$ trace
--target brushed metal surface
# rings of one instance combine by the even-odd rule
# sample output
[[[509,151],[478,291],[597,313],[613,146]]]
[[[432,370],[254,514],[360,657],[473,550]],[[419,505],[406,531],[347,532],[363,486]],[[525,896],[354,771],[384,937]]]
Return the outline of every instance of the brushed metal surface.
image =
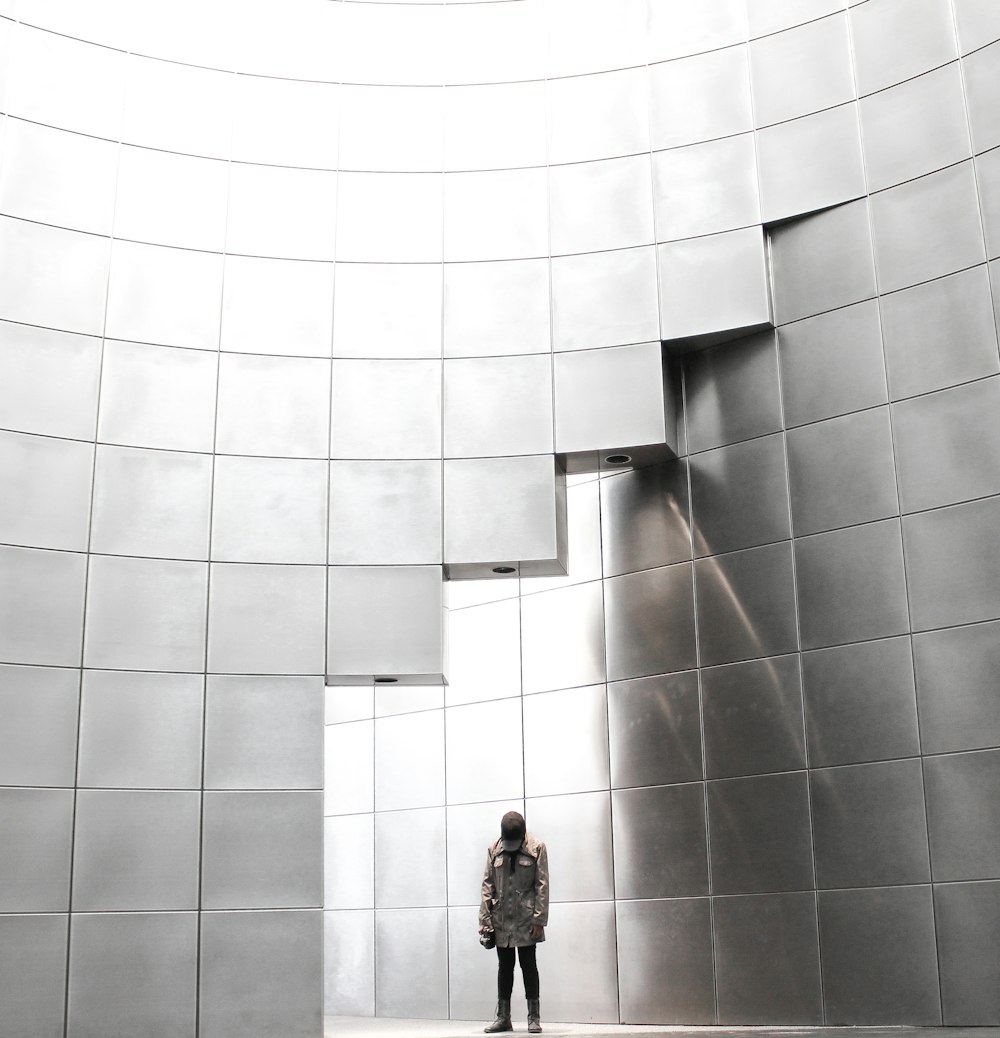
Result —
[[[796,575],[802,647],[809,649],[872,638],[882,638],[904,633],[909,629],[902,551],[899,520],[886,520],[796,540],[795,548]]]
[[[379,359],[388,358],[431,358],[440,357],[442,272],[440,267],[426,264],[365,262],[361,263],[338,263],[336,270],[335,307],[332,350],[334,357]],[[398,422],[400,418],[384,414],[383,421]],[[379,411],[367,418],[369,423],[383,414]],[[395,302],[391,308],[384,304],[390,297]]]
[[[337,461],[330,464],[329,475],[329,562],[336,566],[410,565],[434,565],[442,562],[442,463],[430,460],[404,460],[400,461]],[[317,518],[325,520],[327,511],[322,507]],[[321,491],[326,492],[325,479]]]
[[[550,453],[553,448],[553,409],[552,366],[550,357],[540,354],[527,356],[457,359],[444,361],[443,387],[444,405],[444,456],[448,458],[471,458]]]
[[[1000,404],[1000,377],[993,376],[986,379],[897,403],[892,408],[901,504],[905,512],[918,511],[996,494],[1000,491],[1000,426],[996,419]]]
[[[924,633],[914,636],[913,647],[917,694],[920,712],[922,748],[928,754],[985,748],[1000,744],[1000,705],[995,694],[997,676],[1000,671],[1000,624],[993,622],[966,627]]]
[[[899,512],[889,407],[878,408],[793,429],[787,434],[787,444],[792,521],[797,536],[888,518]]]
[[[109,265],[109,244],[105,238],[2,217],[0,224],[0,312],[9,320],[36,324],[82,333],[101,335]]]
[[[216,449],[220,453],[322,458],[327,456],[330,362],[310,358],[263,357],[228,353],[220,355]]]
[[[86,550],[88,521],[93,473],[93,445],[47,437],[0,431],[0,466],[7,489],[0,507],[0,538],[4,543],[76,551]]]
[[[446,174],[444,178],[444,260],[452,261],[515,259],[544,256],[548,249],[548,229],[549,217],[547,193],[548,179],[543,168]]]
[[[208,352],[123,342],[106,342],[104,350],[101,384],[98,436],[102,442],[186,451],[211,452],[213,448],[218,358]]]
[[[225,259],[220,349],[236,352],[325,357],[330,356],[333,315],[334,270],[333,263],[308,262],[229,255]]]
[[[337,159],[331,164],[345,170],[412,171],[433,171],[442,169],[443,125],[443,90],[400,86],[366,86],[344,84],[339,91],[340,138]]]
[[[692,568],[687,562],[673,566],[643,571],[609,579],[605,584],[606,633],[608,679],[614,680],[664,672],[686,670],[697,664],[696,654]]]
[[[326,556],[328,466],[324,461],[220,456],[215,462],[212,501],[212,557],[214,561],[241,562],[324,563]]]
[[[943,1021],[946,1026],[987,1024],[996,1019],[1000,1010],[1000,997],[991,973],[993,935],[1000,915],[1000,883],[943,884],[935,887],[934,898],[943,1006]]]
[[[324,770],[325,782],[324,815],[374,811],[374,720],[362,720],[325,726],[324,755]]]
[[[749,33],[751,39],[790,28],[794,26],[845,9],[842,0],[766,0],[754,0],[748,7],[748,17]]]
[[[5,163],[0,175],[0,208],[6,214],[40,222],[100,234],[111,233],[115,202],[115,148],[112,142],[61,131],[13,118],[5,121]]]
[[[497,993],[497,962],[495,953],[477,954],[478,938],[478,905],[448,909],[448,992],[449,1018],[455,1020],[487,1020],[496,1001]],[[516,982],[512,1000],[512,1017],[522,1021],[526,1010],[522,986]]]
[[[655,153],[653,157],[653,182],[657,240],[662,242],[731,230],[760,222],[760,207],[754,135],[749,133]]]
[[[913,667],[909,638],[904,637],[842,646],[802,653],[802,674],[810,763],[816,767],[902,757],[915,756],[919,749]]]
[[[338,912],[324,912],[324,1013],[335,1015],[353,1015],[370,1017],[374,1015],[375,928],[373,911],[342,911]]]
[[[442,63],[448,83],[483,82],[510,79],[523,80],[540,78],[544,73],[547,52],[545,34],[545,13],[533,4],[511,10],[478,6],[443,12],[443,32],[448,43]],[[470,53],[469,41],[475,39],[492,40],[496,46],[482,48],[483,54]]]
[[[1000,821],[994,807],[1000,785],[1000,750],[988,750],[929,757],[924,762],[932,873],[935,881],[972,880],[998,878],[999,870],[995,851],[1000,834]]]
[[[955,61],[938,69],[865,98],[860,103],[867,177],[870,190],[877,191],[915,178],[968,158],[972,153],[967,121],[963,118],[965,105],[959,62]]]
[[[203,563],[103,556],[93,556],[89,571],[84,662],[89,667],[118,669],[199,671],[204,667],[207,569]]]
[[[222,255],[117,240],[112,244],[107,296],[106,333],[114,338],[156,343],[189,348],[217,349],[219,335],[223,271]]]
[[[24,548],[0,547],[0,657],[7,662],[75,667],[79,665],[86,575],[86,558],[81,554],[33,550]]]
[[[772,1020],[777,1013],[784,1022],[802,1024],[817,1024],[823,1020],[816,904],[813,893],[793,892],[716,899],[714,903],[714,923],[719,1023],[754,1024]]]
[[[441,175],[428,173],[380,173],[347,172],[339,174],[337,188],[336,254],[338,261],[436,263],[442,261],[442,194]]]
[[[657,250],[660,287],[661,337],[666,340],[729,332],[734,329],[758,329],[771,323],[770,267],[763,236],[758,225],[660,245]],[[727,291],[721,299],[716,289],[719,283],[727,283]]]
[[[226,249],[231,253],[314,260],[334,260],[334,232],[337,225],[337,174],[326,171],[234,162],[230,164]]]
[[[838,107],[769,127],[759,132],[757,142],[763,221],[768,222],[796,216],[857,198],[865,194],[865,178],[857,106],[851,102]]]
[[[539,955],[539,968],[544,986],[544,1012],[554,1019],[572,1017],[583,1023],[616,1023],[619,1019],[615,910],[614,901],[565,903],[553,907],[550,925],[546,930],[546,943]],[[580,934],[587,934],[592,940],[580,941]]]
[[[340,86],[332,84],[247,76],[238,76],[232,88],[232,134],[231,153],[233,160],[317,168],[335,168],[337,164],[337,147],[336,130],[338,126]],[[317,127],[323,127],[324,132],[316,132]]]
[[[227,162],[213,159],[198,158],[145,148],[122,146],[119,157],[114,209],[114,232],[116,237],[137,241],[217,252],[221,251],[226,243],[229,172]]]
[[[962,55],[966,54],[996,40],[1000,35],[1000,24],[997,20],[998,13],[992,4],[984,3],[980,0],[956,0],[955,6],[956,24]]]
[[[628,67],[642,62],[644,58],[642,50],[643,6],[635,0],[627,0],[614,12],[599,0],[553,0],[552,4],[545,4],[544,29],[548,44],[547,67],[550,75],[571,75],[603,68]]]
[[[621,70],[552,80],[546,92],[548,111],[548,162],[555,164],[602,159],[618,155],[629,155],[649,150],[648,89],[646,75],[639,67]]]
[[[707,778],[719,778],[768,772],[791,771],[805,767],[802,697],[798,656],[793,655],[702,669],[703,718]]]
[[[607,789],[609,785],[609,768],[606,689],[602,684],[527,697],[523,700],[525,793],[529,798]]]
[[[1000,617],[1000,563],[993,549],[995,531],[1000,520],[1000,501],[994,498],[907,516],[903,521],[906,556],[908,591],[913,630],[924,630]]]
[[[426,908],[421,909],[375,912],[375,1012],[377,1016],[405,1016],[409,1018],[438,1020],[448,1017],[448,977],[447,908]]]
[[[77,720],[79,700],[79,674],[72,670],[2,665],[0,669],[0,714],[7,719],[0,733],[0,786],[70,786],[75,783],[77,750]]]
[[[335,459],[400,459],[440,457],[442,428],[441,405],[441,364],[437,361],[416,359],[398,360],[364,360],[334,359],[333,366],[331,457]]]
[[[772,435],[693,455],[690,460],[694,547],[696,556],[712,555],[786,539],[790,536],[784,437]]]
[[[882,291],[891,291],[947,274],[984,261],[985,255],[973,164],[967,161],[873,195],[871,208],[880,286]]]
[[[846,1025],[864,1022],[868,1025],[906,1021],[912,1025],[940,1025],[941,1016],[931,886],[914,886],[866,890],[822,891],[819,895],[819,910],[823,949],[823,979],[828,1021]]]
[[[707,666],[746,659],[778,655],[797,650],[791,545],[787,542],[699,560],[695,564],[697,603],[696,612],[702,665]]]
[[[701,782],[687,784],[614,790],[612,794],[615,859],[615,897],[620,899],[662,898],[706,895],[709,891],[705,789]]]
[[[322,1028],[323,975],[323,919],[320,911],[289,911],[281,912],[216,912],[204,914],[201,933],[199,1020],[204,1038],[245,1038],[247,1033],[314,1034]]]
[[[852,305],[781,327],[776,331],[782,384],[782,400],[786,425],[791,427],[882,404],[887,401],[886,374],[879,320],[879,304],[873,300]],[[881,300],[883,322],[886,318],[886,305],[891,297]]]
[[[747,34],[747,18],[745,5],[736,0],[721,0],[706,11],[695,10],[684,5],[655,6],[650,9],[648,29],[651,50],[660,57],[669,58],[727,46],[744,41]]]
[[[444,270],[444,353],[445,357],[492,356],[548,352],[550,339],[549,290],[549,262],[540,258],[490,263],[446,264]]]
[[[917,0],[916,4],[903,0],[883,0],[876,4],[860,5],[850,13],[857,83],[860,94],[867,94],[913,77],[932,68],[942,65],[957,56],[955,35],[950,7],[946,0]]]
[[[814,883],[813,856],[806,772],[712,780],[708,785],[708,807],[710,839],[712,854],[710,864],[714,894],[754,893],[812,888]]]
[[[876,292],[874,259],[867,200],[853,202],[776,227],[770,233],[770,255],[773,272],[775,323],[784,324],[874,297]]]
[[[206,788],[239,789],[317,789],[322,787],[323,687],[318,678],[214,675],[208,678],[205,703],[205,761],[204,784]]]
[[[492,169],[543,165],[547,159],[545,87],[543,82],[505,82],[470,86],[451,85],[444,92],[444,170]]]
[[[817,882],[819,887],[868,887],[926,883],[931,881],[922,773],[919,760],[911,759],[838,768],[813,770],[810,783],[816,856]]]
[[[521,593],[526,595],[541,591],[564,587],[599,579],[603,575],[601,551],[601,535],[602,521],[600,495],[600,485],[603,481],[585,472],[576,478],[567,477],[566,503],[566,574],[559,576],[522,576],[520,580]]]
[[[0,423],[4,428],[49,435],[93,439],[97,414],[97,394],[100,378],[100,340],[0,321]]]
[[[766,332],[732,344],[726,344],[695,353],[685,361],[685,386],[689,448],[693,453],[781,430],[780,398],[774,333]]]
[[[813,1],[809,6],[822,16],[840,8],[839,13],[811,21],[806,19],[815,12],[793,9],[767,11],[766,6],[758,3],[748,5],[752,33],[761,37],[750,42],[749,53],[756,125],[762,127],[823,110],[853,100],[855,96],[847,19],[842,6],[825,0]],[[769,21],[777,21],[782,30],[767,36],[759,30]],[[782,23],[790,16],[807,22],[796,27]]]
[[[54,1038],[64,1034],[68,920],[66,915],[9,915],[0,917],[0,952],[6,964],[0,982],[0,997],[4,1007],[5,1025],[13,1035],[36,1035]]]
[[[565,477],[559,464],[550,454],[528,456],[446,460],[444,467],[444,558],[446,564],[546,561],[560,559],[560,538],[564,536]]]
[[[611,775],[612,788],[656,785],[694,780],[702,777],[702,759],[699,705],[698,675],[694,670],[682,673],[641,678],[608,684],[608,713]]]
[[[60,789],[2,788],[0,792],[0,816],[6,836],[4,856],[0,861],[0,911],[16,913],[35,912],[64,912],[68,910],[70,887],[70,859],[73,836],[73,790]]]
[[[623,248],[652,244],[654,232],[650,158],[647,154],[595,162],[554,167],[550,171],[551,254],[555,255]],[[586,221],[579,218],[580,212],[588,213]]]
[[[530,830],[546,843],[549,852],[550,888],[553,898],[561,902],[575,902],[608,900],[614,897],[614,864],[612,852],[612,799],[608,791],[601,791],[530,799],[525,802],[525,816]]]
[[[72,919],[67,1034],[75,1036],[141,1034],[194,1035],[196,1026],[198,918],[195,912],[161,912],[153,913],[76,914]]]
[[[84,673],[81,704],[78,785],[82,787],[117,788],[195,789],[201,787],[204,678],[193,674],[162,674],[91,670]]]
[[[603,592],[600,582],[590,582],[526,597],[521,601],[522,661],[523,691],[527,693],[562,688],[591,685],[605,680],[606,675]]]
[[[207,560],[212,490],[212,459],[206,455],[99,445],[94,473],[94,498],[90,546],[92,551],[113,554]]]
[[[375,904],[375,816],[371,814],[324,817],[324,909],[336,911],[373,909]]]
[[[993,258],[1000,255],[1000,163],[997,156],[992,151],[978,157],[975,162],[977,177],[979,183],[981,206],[988,257]]]
[[[443,711],[436,710],[423,713],[381,718],[375,721],[375,810],[384,811],[443,805],[445,801],[445,732]]]
[[[322,798],[321,792],[286,791],[249,792],[209,791],[204,795],[201,904],[205,909],[323,907],[323,849]]]
[[[444,807],[417,810],[381,812],[375,815],[374,834],[374,888],[376,909],[417,908],[440,906],[447,903],[446,878],[440,864],[445,857],[446,824]]]
[[[577,350],[651,341],[659,338],[659,321],[655,251],[650,245],[639,248],[556,257],[552,262],[552,313],[553,345],[555,350]]]
[[[208,668],[212,672],[262,674],[319,674],[323,672],[323,609],[325,572],[323,566],[278,566],[217,563],[213,565],[209,595]],[[266,612],[260,608],[260,602],[268,602]]]
[[[706,897],[650,901],[622,901],[615,904],[618,941],[618,979],[621,1018],[624,1023],[659,1023],[710,1024],[715,1022],[715,985],[710,904]]]
[[[997,355],[997,335],[993,316],[988,273],[986,266],[978,266],[916,287],[887,295],[880,301],[890,389],[894,399],[913,396],[997,373],[1000,368]]]
[[[653,150],[670,148],[724,137],[751,130],[754,124],[751,106],[747,47],[737,45],[650,65],[650,130]]]
[[[446,787],[448,804],[477,801],[520,799],[524,795],[523,771],[513,764],[522,754],[522,714],[520,702],[515,697],[498,701],[450,708],[445,715]],[[502,761],[512,761],[511,766],[505,767],[502,762],[490,767],[482,767],[482,749],[487,744],[503,747]]]
[[[471,702],[518,696],[521,688],[520,647],[520,605],[516,599],[448,610],[449,640],[448,684],[445,690],[445,701],[448,706]]]
[[[984,24],[982,42],[991,44],[965,56],[962,62],[965,93],[974,148],[977,154],[1000,144],[1000,124],[997,117],[995,100],[996,96],[995,75],[1000,56],[1000,49],[995,42],[1000,33],[996,28]],[[972,36],[978,28],[968,24],[978,15],[985,23],[992,13],[987,5],[979,5],[980,10],[976,11],[974,4],[959,2],[956,6],[959,37]],[[963,45],[963,52],[972,49]]]
[[[198,903],[199,834],[201,797],[196,791],[81,790],[77,797],[73,865],[73,907],[79,911],[128,911],[197,909]]]
[[[690,557],[687,462],[680,460],[625,472],[600,480],[602,545],[604,572],[608,576],[680,562]]]

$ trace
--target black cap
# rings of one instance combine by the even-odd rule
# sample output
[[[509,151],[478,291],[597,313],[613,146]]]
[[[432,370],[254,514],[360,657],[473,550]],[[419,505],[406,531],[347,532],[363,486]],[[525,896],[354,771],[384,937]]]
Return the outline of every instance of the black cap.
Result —
[[[526,825],[523,816],[517,812],[509,811],[503,817],[501,823],[501,838],[503,850],[509,852],[516,851],[522,844],[526,831]]]

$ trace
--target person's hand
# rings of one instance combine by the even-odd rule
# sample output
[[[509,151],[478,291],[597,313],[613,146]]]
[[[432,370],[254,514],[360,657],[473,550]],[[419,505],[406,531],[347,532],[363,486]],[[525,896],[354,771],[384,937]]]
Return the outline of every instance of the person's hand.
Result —
[[[531,940],[536,942],[541,941],[544,937],[544,927],[537,924],[531,924],[530,926],[529,935]]]

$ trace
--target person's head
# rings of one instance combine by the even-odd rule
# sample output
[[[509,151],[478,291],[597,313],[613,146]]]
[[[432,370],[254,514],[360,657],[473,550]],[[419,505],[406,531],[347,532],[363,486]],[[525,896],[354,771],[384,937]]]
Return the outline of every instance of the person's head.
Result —
[[[508,811],[501,820],[501,838],[503,850],[511,852],[516,850],[522,845],[526,830],[525,820],[522,815],[514,811]]]

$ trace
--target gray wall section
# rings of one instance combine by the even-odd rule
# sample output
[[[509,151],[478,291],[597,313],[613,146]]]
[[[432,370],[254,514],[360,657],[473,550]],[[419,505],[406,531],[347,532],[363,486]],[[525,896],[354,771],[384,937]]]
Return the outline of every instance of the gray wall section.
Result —
[[[179,32],[155,17],[128,25],[0,0],[0,715],[0,1005],[11,1037],[316,1038],[323,1002],[330,1013],[467,1019],[487,1015],[494,1000],[494,960],[475,943],[475,913],[485,849],[504,810],[516,806],[550,847],[554,904],[540,967],[548,1019],[707,1024],[1000,1024],[991,954],[1000,922],[1000,719],[998,677],[1000,466],[1000,76],[1000,13],[978,0],[719,0],[709,22],[698,5],[612,0],[407,5],[316,3],[283,51],[272,34]],[[425,472],[470,416],[441,405],[445,363],[504,358],[524,373],[560,356],[760,321],[759,226],[767,222],[775,328],[678,360],[681,457],[665,466],[568,481],[569,573],[561,577],[452,584],[449,686],[328,689],[324,792],[322,690],[328,566],[358,561],[411,526],[382,506],[382,525],[339,510],[359,457],[384,459],[425,509]],[[486,442],[487,453],[547,448],[535,435]]]

